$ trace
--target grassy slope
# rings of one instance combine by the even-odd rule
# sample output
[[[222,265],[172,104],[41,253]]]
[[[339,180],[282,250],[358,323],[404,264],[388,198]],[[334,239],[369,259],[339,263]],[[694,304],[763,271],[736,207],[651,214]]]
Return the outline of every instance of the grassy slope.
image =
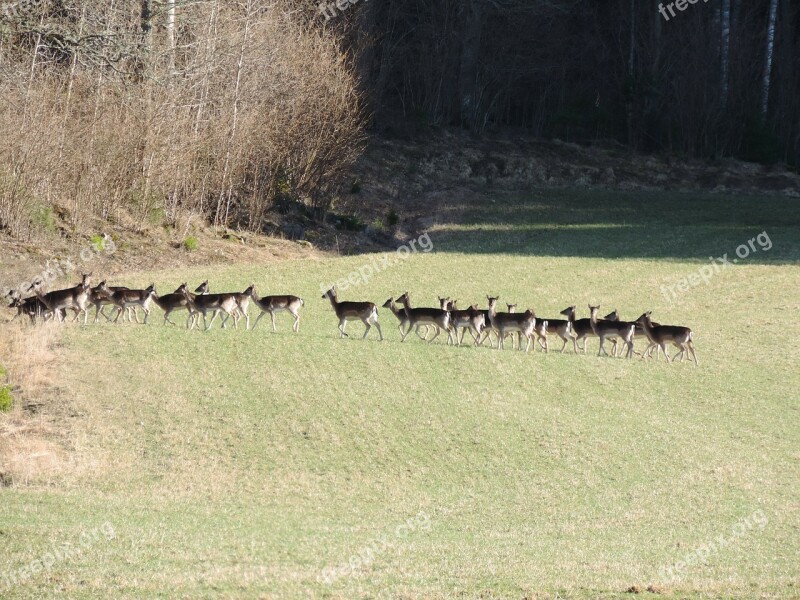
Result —
[[[455,207],[431,234],[435,252],[415,255],[342,296],[380,301],[409,288],[420,304],[433,302],[437,293],[478,302],[490,291],[550,316],[568,304],[598,302],[629,317],[653,308],[655,320],[692,325],[702,367],[596,358],[592,341],[589,356],[530,354],[425,345],[416,340],[400,345],[394,317],[381,310],[386,342],[337,339],[331,309],[320,298],[319,286],[369,262],[369,257],[297,261],[275,266],[135,274],[126,284],[156,282],[161,290],[211,277],[214,290],[238,288],[256,280],[262,292],[296,292],[306,299],[300,336],[291,335],[287,316],[279,317],[279,333],[217,330],[204,334],[173,328],[104,325],[68,331],[66,346],[73,354],[63,369],[64,384],[77,394],[72,423],[76,468],[58,487],[5,490],[0,507],[0,575],[41,555],[52,541],[75,542],[83,531],[111,522],[117,538],[95,543],[83,553],[5,594],[12,597],[42,597],[59,590],[71,597],[207,597],[439,597],[613,596],[634,585],[658,584],[658,568],[674,563],[761,508],[769,519],[672,584],[671,591],[682,596],[798,596],[798,500],[800,445],[797,398],[800,215],[788,200],[703,198],[656,194],[619,195],[565,191],[537,192],[490,217],[477,207]],[[720,256],[766,228],[774,245],[668,303],[658,288],[694,271],[711,255]],[[343,565],[381,535],[390,543],[357,575],[323,583],[322,568]],[[413,527],[397,531],[409,518]]]

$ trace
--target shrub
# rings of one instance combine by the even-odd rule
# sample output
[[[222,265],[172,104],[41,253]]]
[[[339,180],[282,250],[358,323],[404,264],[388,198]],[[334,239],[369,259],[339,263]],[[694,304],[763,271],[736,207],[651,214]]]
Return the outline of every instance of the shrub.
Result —
[[[52,207],[48,206],[38,206],[33,212],[31,216],[31,221],[35,228],[48,233],[54,233],[56,230],[55,216]]]
[[[13,27],[0,27],[0,140],[0,228],[18,236],[56,227],[52,206],[69,207],[69,225],[75,229],[92,218],[132,220],[140,229],[172,221],[179,212],[199,213],[219,226],[239,225],[257,231],[278,196],[286,196],[314,207],[317,217],[325,213],[334,195],[349,184],[346,174],[364,146],[363,116],[357,81],[335,34],[305,26],[296,10],[279,3],[258,3],[257,11],[248,4],[187,2],[181,5],[182,50],[173,61],[164,59],[170,52],[166,36],[153,35],[142,44],[142,14],[128,3],[91,3],[81,0],[43,12],[34,30],[26,20],[16,20]],[[59,68],[71,61],[76,39],[97,39],[99,43],[83,46],[73,69]],[[50,60],[32,60],[32,48]],[[109,56],[123,57],[109,70]],[[83,18],[85,7],[90,6],[90,19]]]
[[[396,226],[399,222],[399,216],[397,212],[393,209],[388,213],[387,220],[387,224],[392,227]]]
[[[198,250],[199,246],[199,242],[197,238],[193,236],[185,238],[183,245],[184,249],[191,252]]]
[[[8,412],[11,408],[13,404],[12,388],[9,386],[0,386],[0,412]]]

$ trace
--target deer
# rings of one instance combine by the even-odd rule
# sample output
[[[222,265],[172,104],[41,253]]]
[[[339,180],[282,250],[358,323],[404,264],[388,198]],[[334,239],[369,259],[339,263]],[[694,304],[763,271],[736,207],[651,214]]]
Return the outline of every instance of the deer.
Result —
[[[117,313],[113,323],[117,323],[121,315],[130,308],[135,307],[141,307],[145,315],[143,324],[147,324],[150,312],[150,306],[157,294],[154,283],[151,283],[145,290],[121,289],[113,292],[104,282],[99,287],[99,292],[108,296],[111,302],[117,309]],[[137,324],[140,324],[137,314],[134,312]]]
[[[268,313],[271,317],[273,334],[276,332],[275,317],[275,313],[288,312],[293,316],[294,320],[292,327],[294,334],[299,332],[300,317],[299,311],[304,305],[304,300],[298,296],[290,295],[279,295],[259,297],[254,286],[251,293],[252,298],[261,311],[253,326],[254,331],[263,316]]]
[[[231,293],[230,295],[235,298],[237,305],[236,310],[234,310],[232,314],[226,314],[222,321],[222,328],[225,328],[228,319],[232,317],[234,322],[234,328],[238,330],[238,323],[243,316],[246,320],[246,330],[250,330],[250,318],[248,313],[249,303],[253,297],[253,293],[255,290],[255,285],[253,282],[243,293]]]
[[[636,324],[634,338],[646,338],[646,334],[642,325],[636,321],[635,324]],[[603,318],[607,320],[618,321],[620,320],[618,311],[616,309],[611,313]],[[652,352],[657,348],[651,345],[642,354],[637,351],[633,353],[637,355],[652,357]],[[612,341],[614,345],[612,350],[612,354],[617,355],[617,340],[613,339]],[[653,326],[659,326],[659,323],[653,322]]]
[[[667,364],[671,362],[666,347],[666,343],[671,343],[680,350],[671,360],[675,361],[679,355],[682,363],[687,353],[697,367],[699,364],[693,342],[693,332],[689,327],[654,324],[651,319],[651,312],[649,311],[639,317],[636,322],[641,325],[651,344],[643,354],[644,359],[651,347],[656,347],[656,360],[658,360],[658,348],[663,351]]]
[[[465,332],[469,331],[473,338],[475,346],[478,342],[485,325],[486,327],[484,312],[480,310],[476,303],[469,308],[465,310],[461,310],[455,309],[450,311],[450,325],[457,345],[461,346]],[[461,328],[461,333],[460,338],[458,332]]]
[[[404,330],[407,328],[409,321],[408,317],[405,311],[404,307],[398,307],[393,297],[391,297],[381,306],[384,308],[388,308],[398,320],[398,326],[401,336],[404,334]],[[427,339],[421,335],[417,327],[416,334],[422,339]]]
[[[213,325],[213,323],[220,312],[225,312],[227,316],[232,316],[235,312],[239,310],[239,305],[235,295],[230,293],[212,294],[193,294],[184,289],[183,294],[187,301],[187,304],[191,312],[202,314],[204,326],[204,331],[208,331]],[[192,319],[190,331],[194,329],[197,319]],[[213,314],[210,322],[206,321],[208,312],[212,312]]]
[[[483,313],[485,326],[484,327],[482,336],[477,340],[476,345],[481,346],[488,339],[490,344],[490,348],[494,346],[491,339],[491,334],[493,331],[496,335],[498,333],[496,328],[492,325],[490,315],[490,311],[487,309],[483,309],[481,312]],[[490,299],[489,295],[486,297]]]
[[[562,315],[567,316],[567,320],[570,322],[571,330],[573,335],[572,339],[575,353],[578,354],[578,347],[577,342],[583,340],[582,348],[584,355],[587,351],[586,342],[587,337],[596,337],[589,318],[575,319],[576,306],[571,306],[559,312]],[[615,311],[602,318],[605,320],[619,320],[618,313]],[[617,352],[617,338],[609,338],[613,346],[612,351],[615,356]]]
[[[26,298],[21,298],[19,294],[14,290],[9,291],[9,297],[11,301],[9,305],[9,309],[16,309],[17,313],[11,320],[12,322],[24,314],[29,317],[31,324],[35,324],[37,318],[41,318],[45,320],[53,315],[37,296]]]
[[[634,350],[635,323],[629,322],[607,320],[607,319],[597,320],[597,313],[600,307],[589,305],[590,315],[590,320],[594,334],[600,338],[600,346],[598,352],[598,356],[605,354],[609,356],[604,346],[605,338],[619,337],[628,348],[626,355],[627,358],[633,358]]]
[[[95,314],[94,323],[98,323],[100,314],[108,321],[112,320],[104,312],[106,305],[113,304],[109,293],[101,292],[101,284],[89,289],[89,303],[95,306]],[[129,288],[121,286],[106,286],[111,293],[122,290],[128,290]],[[132,321],[130,314],[131,309],[136,316],[136,306],[127,308],[126,315],[129,321]],[[100,283],[105,286],[106,281]]]
[[[516,311],[517,305],[516,303],[512,304],[506,303],[507,308],[507,312],[512,314],[517,312]],[[514,347],[514,336],[513,332],[505,335],[507,338],[510,334],[511,340],[512,350]]]
[[[489,308],[489,320],[490,324],[498,333],[498,350],[504,349],[504,342],[506,333],[518,333],[519,337],[518,349],[522,351],[521,342],[523,335],[526,337],[527,341],[525,352],[529,351],[532,336],[533,336],[537,319],[536,318],[533,311],[529,309],[522,313],[498,313],[496,309],[499,297],[487,297]]]
[[[409,323],[408,317],[405,311],[404,307],[398,307],[393,297],[391,297],[381,306],[384,308],[388,308],[398,320],[398,328],[402,336]],[[424,324],[425,330],[425,335],[419,332],[423,325],[418,325],[415,329],[415,334],[421,339],[427,341],[428,326]]]
[[[349,337],[345,331],[347,320],[359,320],[363,322],[366,328],[362,339],[366,338],[373,324],[377,329],[380,337],[380,341],[383,341],[383,337],[379,322],[377,308],[374,303],[365,301],[360,302],[350,301],[339,302],[337,295],[335,285],[323,294],[322,299],[328,299],[330,302],[339,321],[340,338],[345,337]]]
[[[37,298],[41,301],[59,322],[64,322],[66,317],[64,312],[67,308],[76,312],[73,321],[77,319],[82,312],[84,315],[84,326],[88,321],[88,314],[90,281],[91,273],[84,273],[82,279],[81,283],[71,288],[44,293],[39,288],[34,286],[34,290]]]
[[[198,313],[192,310],[186,297],[183,292],[188,291],[188,283],[183,283],[172,293],[152,299],[164,312],[164,326],[168,323],[178,326],[173,321],[169,319],[170,314],[178,310],[186,310],[189,312],[186,325],[188,329],[190,321],[194,322]],[[208,280],[205,280],[195,291],[200,294],[207,294],[209,290]]]
[[[447,331],[448,335],[448,343],[452,341],[452,332],[450,326],[450,312],[447,310],[432,308],[414,308],[411,306],[410,295],[407,291],[394,301],[403,304],[409,324],[406,332],[402,335],[401,342],[405,341],[406,338],[411,329],[417,327],[421,324],[432,325],[435,330],[435,334],[427,343],[431,343],[439,336],[442,330]]]
[[[549,352],[549,346],[547,340],[547,335],[552,334],[557,335],[562,339],[563,343],[560,353],[564,353],[569,340],[573,339],[571,334],[572,330],[572,322],[568,319],[541,319],[537,316],[537,320],[543,320],[547,322],[547,327],[536,331],[539,338],[539,342],[545,352]],[[564,314],[563,310],[560,314]],[[544,344],[541,343],[544,339]]]

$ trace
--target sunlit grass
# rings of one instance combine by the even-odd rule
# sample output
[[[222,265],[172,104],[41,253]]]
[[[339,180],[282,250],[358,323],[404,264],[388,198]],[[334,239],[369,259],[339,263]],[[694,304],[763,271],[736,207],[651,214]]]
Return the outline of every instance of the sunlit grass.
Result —
[[[332,309],[321,297],[320,286],[371,262],[368,256],[285,262],[277,265],[129,274],[126,285],[156,283],[160,293],[210,277],[212,291],[239,290],[255,280],[261,293],[294,293],[306,298],[299,335],[291,334],[291,318],[279,315],[276,335],[264,319],[255,332],[214,329],[206,333],[162,326],[156,314],[148,326],[95,326],[67,331],[60,377],[72,407],[69,426],[75,459],[86,465],[53,487],[13,488],[2,492],[0,574],[30,563],[53,543],[76,540],[81,532],[110,522],[116,536],[6,592],[3,597],[143,597],[407,598],[498,597],[622,597],[629,587],[659,585],[678,597],[789,597],[797,594],[800,429],[798,425],[798,264],[798,223],[790,220],[773,239],[780,262],[740,264],[668,302],[659,288],[693,272],[708,255],[650,257],[592,258],[576,244],[571,257],[520,252],[512,238],[499,239],[493,252],[481,253],[470,227],[482,224],[477,211],[466,231],[431,232],[434,251],[414,255],[340,295],[345,299],[384,300],[409,289],[417,305],[432,305],[439,294],[481,304],[489,292],[550,317],[572,303],[586,316],[586,304],[597,303],[630,319],[649,309],[657,321],[692,326],[701,366],[596,358],[597,343],[589,342],[589,355],[532,354],[400,341],[394,316],[381,309],[385,341],[360,340],[361,325],[349,325],[353,339],[339,340]],[[659,582],[659,572],[759,510],[769,519],[669,585]],[[766,228],[754,221],[734,223],[726,234],[705,242],[719,255]],[[616,244],[605,227],[591,231],[593,245]],[[351,574],[348,563],[369,548],[379,548]]]

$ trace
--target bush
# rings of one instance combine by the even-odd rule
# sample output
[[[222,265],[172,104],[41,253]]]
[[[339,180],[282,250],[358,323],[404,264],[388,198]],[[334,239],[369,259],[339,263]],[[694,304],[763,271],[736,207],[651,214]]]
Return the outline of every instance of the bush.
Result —
[[[193,236],[185,238],[183,245],[184,249],[191,252],[198,250],[199,246],[199,242],[197,238]]]
[[[9,386],[0,386],[0,412],[6,412],[10,411],[13,404],[12,388]]]
[[[218,226],[235,225],[258,231],[277,197],[285,196],[310,205],[318,216],[326,212],[333,196],[351,182],[345,176],[364,145],[362,103],[354,76],[334,34],[305,26],[297,12],[276,2],[254,10],[237,3],[185,3],[181,5],[181,34],[192,51],[179,54],[174,61],[164,60],[170,51],[165,36],[153,35],[146,45],[141,38],[141,11],[130,9],[130,3],[91,3],[81,0],[44,13],[33,32],[23,20],[10,28],[0,27],[0,140],[0,228],[17,237],[56,227],[52,206],[69,207],[69,225],[74,228],[97,218],[132,219],[140,229],[173,221],[182,212],[199,213]],[[31,34],[42,39],[36,47],[41,56],[71,58],[63,40],[99,38],[104,42],[82,49],[74,69],[62,69],[60,60],[32,61]],[[108,56],[122,56],[114,71],[108,69]],[[92,17],[82,18],[87,5]],[[107,35],[111,22],[116,35]]]
[[[400,219],[398,214],[393,208],[388,214],[387,218],[387,222],[388,226],[393,227],[398,224]]]

